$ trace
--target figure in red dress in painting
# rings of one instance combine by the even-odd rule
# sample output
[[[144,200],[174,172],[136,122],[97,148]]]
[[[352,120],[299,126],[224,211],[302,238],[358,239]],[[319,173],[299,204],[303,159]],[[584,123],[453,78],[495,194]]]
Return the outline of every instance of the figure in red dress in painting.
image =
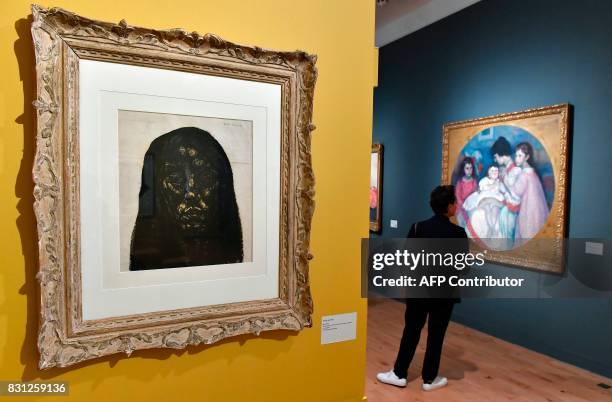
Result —
[[[475,168],[473,159],[469,157],[464,157],[460,168],[461,175],[458,179],[455,185],[455,193],[457,204],[457,211],[456,215],[459,226],[465,227],[466,223],[469,218],[463,206],[465,199],[471,194],[477,190],[478,184],[474,176],[474,172]]]

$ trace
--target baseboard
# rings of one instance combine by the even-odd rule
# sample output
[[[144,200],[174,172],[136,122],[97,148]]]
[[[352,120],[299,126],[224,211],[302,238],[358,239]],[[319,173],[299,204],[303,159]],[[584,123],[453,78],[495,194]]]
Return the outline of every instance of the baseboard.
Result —
[[[522,342],[518,338],[510,336],[500,336],[500,329],[494,325],[475,320],[473,317],[466,317],[454,312],[452,320],[460,324],[503,340],[542,354],[593,373],[599,375],[612,379],[612,366],[568,350],[558,348],[540,343],[536,345],[532,343]]]

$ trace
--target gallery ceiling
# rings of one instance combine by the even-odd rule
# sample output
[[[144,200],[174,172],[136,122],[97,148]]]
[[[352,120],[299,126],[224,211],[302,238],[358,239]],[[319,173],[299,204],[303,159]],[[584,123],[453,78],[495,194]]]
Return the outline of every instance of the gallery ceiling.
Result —
[[[376,10],[376,46],[380,47],[385,45],[420,29],[481,0],[376,0],[377,5]]]

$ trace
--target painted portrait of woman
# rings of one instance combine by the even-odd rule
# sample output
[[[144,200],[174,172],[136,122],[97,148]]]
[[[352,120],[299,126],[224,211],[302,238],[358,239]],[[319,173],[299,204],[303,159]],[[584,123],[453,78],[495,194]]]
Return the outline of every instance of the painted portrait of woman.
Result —
[[[515,153],[515,165],[522,170],[512,189],[513,193],[520,201],[517,213],[515,232],[515,243],[517,245],[534,237],[545,223],[549,210],[546,200],[541,180],[535,169],[530,163],[534,163],[534,153],[533,148],[529,142],[523,142],[517,145]]]
[[[129,268],[132,271],[236,263],[243,262],[243,242],[240,216],[235,195],[232,169],[228,158],[222,147],[209,132],[194,127],[182,127],[156,138],[149,147],[144,158],[152,161],[150,180],[145,179],[147,164],[143,164],[143,177],[139,198],[139,212],[132,232]]]

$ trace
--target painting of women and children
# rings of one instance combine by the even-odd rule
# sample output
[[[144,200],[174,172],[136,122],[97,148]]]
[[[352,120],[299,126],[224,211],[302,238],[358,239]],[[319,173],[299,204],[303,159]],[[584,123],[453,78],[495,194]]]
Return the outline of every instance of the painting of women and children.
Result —
[[[522,128],[510,125],[499,125],[484,129],[471,138],[458,155],[452,178],[456,191],[458,224],[464,227],[469,236],[486,248],[493,250],[511,250],[523,245],[535,236],[543,227],[548,217],[554,200],[555,184],[552,164],[546,149],[534,135]]]

